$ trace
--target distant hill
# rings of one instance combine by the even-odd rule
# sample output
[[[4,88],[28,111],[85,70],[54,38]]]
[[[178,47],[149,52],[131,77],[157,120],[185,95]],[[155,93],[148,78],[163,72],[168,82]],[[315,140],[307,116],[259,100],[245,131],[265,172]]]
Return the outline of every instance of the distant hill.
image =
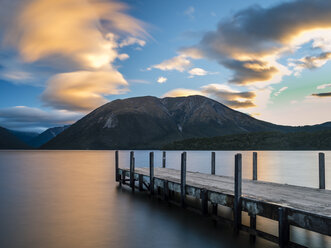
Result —
[[[98,108],[75,123],[60,134],[41,147],[45,149],[157,149],[175,141],[192,138],[211,137],[233,134],[257,132],[293,132],[304,131],[311,132],[319,130],[329,129],[330,124],[327,123],[322,125],[299,127],[282,126],[258,120],[250,116],[231,109],[220,103],[211,99],[201,96],[196,96],[165,98],[162,99],[149,96],[145,96],[112,101]]]
[[[329,130],[311,132],[294,132],[290,133],[272,132],[266,132],[252,133],[229,135],[210,138],[197,138],[174,142],[163,147],[166,150],[331,150],[331,129]]]
[[[39,135],[39,133],[35,132],[30,132],[18,131],[7,129],[19,139],[24,142],[28,144],[29,142],[30,141]]]
[[[17,137],[9,130],[5,128],[1,127],[0,128],[0,149],[29,149],[30,147],[25,143]]]
[[[50,128],[40,134],[32,139],[28,141],[28,144],[33,147],[38,148],[52,139],[69,127],[69,125],[66,125],[66,126]]]

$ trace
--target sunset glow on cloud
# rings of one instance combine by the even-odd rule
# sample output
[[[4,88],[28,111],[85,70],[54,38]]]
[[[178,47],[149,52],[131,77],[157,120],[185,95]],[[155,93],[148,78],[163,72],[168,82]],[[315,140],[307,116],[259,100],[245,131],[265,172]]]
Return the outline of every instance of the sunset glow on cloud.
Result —
[[[13,110],[13,115],[22,115],[14,107],[21,106],[31,109],[60,115],[58,111],[66,111],[76,117],[88,112],[114,99],[143,95],[168,96],[183,96],[200,94],[214,99],[228,106],[265,120],[282,124],[301,125],[318,123],[331,120],[325,104],[330,104],[329,61],[331,57],[331,2],[323,0],[297,0],[287,1],[237,0],[223,5],[217,1],[212,1],[206,6],[199,1],[188,4],[182,1],[167,4],[148,1],[138,4],[130,1],[100,0],[4,0],[0,12],[1,41],[0,62],[0,84],[3,100],[0,109]],[[308,117],[305,112],[313,106],[317,109],[313,119]],[[10,116],[2,119],[2,125],[10,126]],[[10,100],[19,95],[17,103]],[[296,112],[297,121],[290,117]],[[271,113],[278,113],[277,118]],[[164,10],[161,15],[159,8]]]

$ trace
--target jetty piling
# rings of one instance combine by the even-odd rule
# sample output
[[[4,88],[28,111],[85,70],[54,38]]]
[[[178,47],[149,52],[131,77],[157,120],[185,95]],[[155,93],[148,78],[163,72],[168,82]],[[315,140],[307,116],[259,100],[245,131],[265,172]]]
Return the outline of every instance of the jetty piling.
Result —
[[[150,195],[153,195],[154,193],[154,152],[150,152],[149,161],[149,167],[150,183],[149,187],[150,189]]]
[[[181,175],[180,179],[181,197],[181,206],[184,207],[185,207],[186,189],[186,152],[183,152],[181,155]]]
[[[215,155],[216,157],[215,152],[212,152],[211,155],[211,174],[214,175],[215,175]]]
[[[253,180],[257,180],[257,152],[253,152]]]
[[[163,151],[162,156],[162,167],[165,168],[166,168],[166,153],[167,152]]]
[[[236,154],[235,157],[235,168],[234,181],[235,179],[234,187],[235,185],[234,192],[234,206],[233,210],[234,218],[234,230],[236,234],[240,232],[239,231],[241,226],[242,218],[242,213],[241,215],[242,210],[241,205],[242,185],[242,155],[240,154]]]
[[[325,189],[325,154],[323,153],[319,153],[319,188],[321,189]]]
[[[115,154],[115,178],[121,186],[126,185],[131,187],[134,193],[135,180],[138,180],[139,191],[149,191],[150,195],[163,200],[169,204],[179,205],[189,210],[193,208],[191,198],[195,198],[200,200],[199,212],[204,216],[211,218],[214,222],[231,223],[235,234],[244,231],[248,232],[250,242],[255,242],[257,236],[279,244],[280,247],[305,247],[290,240],[290,225],[325,235],[331,236],[331,190],[325,190],[325,153],[319,153],[319,189],[257,181],[257,173],[253,173],[253,180],[242,179],[242,155],[239,153],[235,155],[234,164],[234,177],[228,177],[187,171],[187,152],[181,152],[181,166],[180,170],[161,167],[154,168],[154,152],[149,152],[149,168],[135,168],[135,162],[134,151],[130,152],[130,169],[119,168],[118,150]],[[256,228],[257,216],[261,216],[278,222],[278,237]],[[218,209],[218,205],[229,207],[233,209],[233,219],[228,219],[218,214],[222,209]],[[249,226],[242,224],[242,212],[247,212],[250,218]],[[253,152],[253,172],[257,165],[257,153]],[[213,161],[214,151],[211,156],[211,171],[213,171]],[[175,193],[181,197],[178,203],[176,200]],[[303,198],[299,195],[309,195],[309,198]]]

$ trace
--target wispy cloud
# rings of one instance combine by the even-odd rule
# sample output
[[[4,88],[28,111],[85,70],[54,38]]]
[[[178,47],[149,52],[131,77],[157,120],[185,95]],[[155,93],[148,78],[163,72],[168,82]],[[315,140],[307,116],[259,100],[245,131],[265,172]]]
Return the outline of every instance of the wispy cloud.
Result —
[[[288,87],[284,86],[286,87],[283,87],[276,92],[275,91],[274,96],[278,96],[279,95],[284,91],[288,89]]]
[[[331,87],[331,83],[329,84],[325,84],[317,86],[317,89],[323,89]]]
[[[191,61],[184,55],[180,55],[164,61],[159,64],[154,65],[148,68],[147,70],[152,70],[150,69],[155,68],[163,71],[167,71],[176,70],[180,72],[182,72],[184,71],[191,66]]]
[[[194,19],[195,9],[193,6],[189,6],[184,12],[184,15],[188,16],[190,19]]]
[[[51,127],[64,125],[71,124],[78,119],[82,117],[82,114],[72,113],[74,112],[56,110],[50,111],[44,111],[40,109],[23,106],[15,106],[17,107],[4,108],[0,109],[0,125],[9,128],[21,130],[34,129],[40,130],[45,129]]]
[[[248,108],[255,107],[254,100],[257,95],[253,92],[249,91],[245,91],[241,92],[232,89],[228,86],[220,84],[211,84],[200,87],[200,90],[185,89],[183,88],[175,89],[164,94],[165,97],[190,96],[188,95],[201,95],[209,97],[214,99],[227,106],[235,109],[242,108]]]

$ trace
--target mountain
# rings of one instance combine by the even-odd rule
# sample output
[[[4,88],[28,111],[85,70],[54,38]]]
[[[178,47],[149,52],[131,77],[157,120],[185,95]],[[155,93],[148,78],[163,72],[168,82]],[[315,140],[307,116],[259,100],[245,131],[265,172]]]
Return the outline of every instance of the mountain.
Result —
[[[18,138],[9,130],[5,128],[0,127],[0,149],[29,149],[29,146]]]
[[[22,131],[8,130],[19,139],[25,143],[27,143],[28,145],[29,141],[30,141],[39,135],[39,133],[35,132],[24,132]]]
[[[290,133],[274,132],[263,132],[240,134],[227,135],[223,136],[208,138],[196,138],[179,141],[174,142],[163,147],[164,150],[331,150],[331,129],[328,130],[326,130],[311,132],[294,132]]]
[[[55,137],[69,127],[69,125],[65,125],[67,126],[48,128],[50,129],[48,129],[32,139],[28,141],[28,144],[33,147],[37,148],[41,146],[49,141]]]
[[[78,121],[46,144],[41,147],[45,149],[150,149],[160,148],[165,145],[175,141],[192,138],[211,137],[233,134],[255,132],[268,132],[273,131],[290,132],[303,131],[305,130],[312,131],[329,128],[318,126],[296,127],[282,126],[258,120],[250,116],[231,109],[220,103],[211,99],[201,96],[196,96],[165,98],[161,99],[149,96],[145,96],[112,101],[98,108]]]

